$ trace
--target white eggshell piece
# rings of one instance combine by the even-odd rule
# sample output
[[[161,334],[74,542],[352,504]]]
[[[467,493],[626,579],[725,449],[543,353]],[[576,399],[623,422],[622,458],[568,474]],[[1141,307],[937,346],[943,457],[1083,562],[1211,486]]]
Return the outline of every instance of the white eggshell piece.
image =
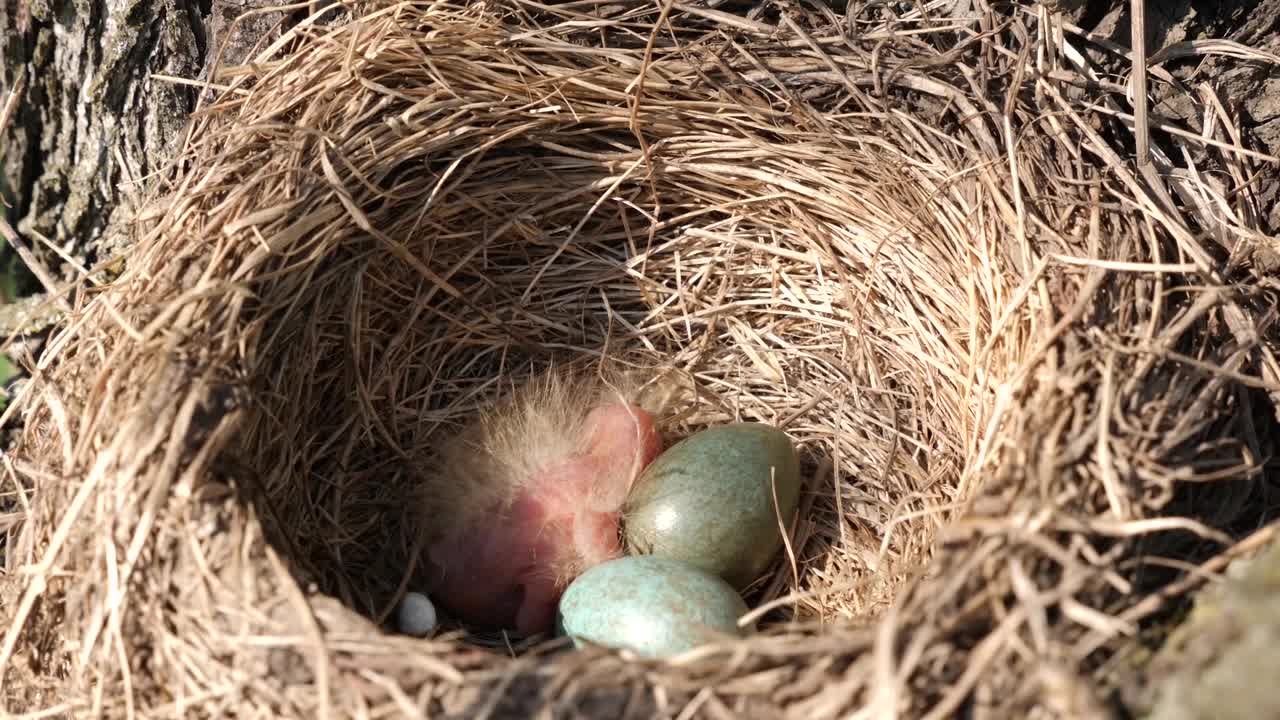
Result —
[[[417,637],[422,637],[430,633],[437,626],[437,613],[435,607],[426,595],[415,592],[407,592],[398,609],[398,623],[401,633]]]

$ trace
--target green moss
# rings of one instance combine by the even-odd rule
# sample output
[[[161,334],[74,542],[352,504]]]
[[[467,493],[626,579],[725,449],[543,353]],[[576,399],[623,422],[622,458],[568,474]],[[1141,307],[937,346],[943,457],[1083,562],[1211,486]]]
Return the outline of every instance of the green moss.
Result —
[[[9,244],[5,242],[0,248],[0,305],[9,306],[21,298],[34,292],[38,289],[34,276]],[[0,386],[8,385],[9,381],[21,374],[21,371],[8,355],[0,354]],[[4,199],[0,206],[0,214],[8,221],[15,199],[4,177],[0,174],[0,198]],[[7,407],[8,395],[0,392],[0,413]]]
[[[1225,582],[1202,593],[1190,618],[1171,638],[1152,663],[1152,676],[1162,678],[1150,716],[1154,720],[1250,720],[1280,716],[1280,696],[1275,687],[1275,668],[1280,665],[1280,604],[1275,600],[1280,590],[1280,545],[1275,545],[1252,561],[1236,565]]]

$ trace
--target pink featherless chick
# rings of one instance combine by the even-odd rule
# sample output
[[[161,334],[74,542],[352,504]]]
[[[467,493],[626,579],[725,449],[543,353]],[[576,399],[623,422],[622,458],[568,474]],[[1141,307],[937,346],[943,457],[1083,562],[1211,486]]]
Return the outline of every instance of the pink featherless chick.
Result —
[[[591,376],[548,374],[524,388],[445,444],[439,455],[434,481],[426,483],[419,508],[427,534],[426,555],[432,600],[466,624],[485,629],[511,629],[524,636],[551,630],[559,597],[570,581],[587,568],[622,555],[619,525],[623,503],[640,472],[662,451],[653,416],[613,384]]]

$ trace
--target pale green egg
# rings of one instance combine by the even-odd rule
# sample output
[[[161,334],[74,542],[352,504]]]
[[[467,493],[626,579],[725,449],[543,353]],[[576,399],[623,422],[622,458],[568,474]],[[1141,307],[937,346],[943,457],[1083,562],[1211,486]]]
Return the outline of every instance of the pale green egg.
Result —
[[[648,556],[626,556],[591,567],[573,581],[561,596],[557,617],[557,633],[569,636],[578,647],[589,642],[651,658],[668,657],[717,640],[740,637],[745,632],[737,627],[737,620],[747,612],[747,607],[738,593],[723,580],[680,561]]]
[[[681,441],[656,458],[638,478],[627,501],[624,516],[624,533],[629,553],[677,559],[721,577],[739,590],[745,587],[762,575],[778,554],[783,542],[781,524],[789,533],[798,504],[801,487],[798,457],[788,436],[776,427],[758,423],[738,423],[704,430]]]

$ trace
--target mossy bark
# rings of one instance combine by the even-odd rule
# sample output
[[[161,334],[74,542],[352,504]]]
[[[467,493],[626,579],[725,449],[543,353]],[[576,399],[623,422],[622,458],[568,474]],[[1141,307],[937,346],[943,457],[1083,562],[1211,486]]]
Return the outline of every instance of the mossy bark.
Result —
[[[1251,720],[1280,717],[1280,698],[1275,679],[1280,648],[1280,545],[1274,545],[1249,562],[1239,561],[1229,569],[1227,580],[1202,591],[1189,618],[1176,630],[1143,670],[1150,683],[1133,705],[1150,720]]]

